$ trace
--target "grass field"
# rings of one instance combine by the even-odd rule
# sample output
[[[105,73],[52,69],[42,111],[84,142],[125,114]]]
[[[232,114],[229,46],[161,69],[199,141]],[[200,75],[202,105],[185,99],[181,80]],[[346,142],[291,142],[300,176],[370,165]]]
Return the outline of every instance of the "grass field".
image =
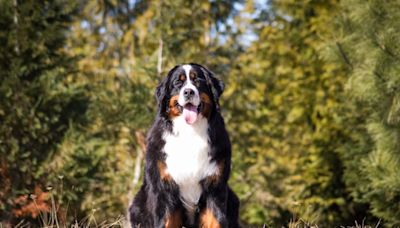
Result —
[[[59,217],[59,210],[57,209],[55,201],[53,196],[50,197],[51,203],[51,210],[48,212],[41,212],[38,206],[38,216],[37,218],[38,224],[34,225],[22,219],[17,225],[13,227],[18,228],[32,227],[37,225],[43,228],[68,228],[66,227],[75,228],[93,228],[126,227],[126,228],[130,227],[128,222],[126,216],[122,214],[116,218],[109,219],[105,219],[101,221],[97,220],[95,215],[98,215],[102,212],[94,210],[84,218],[79,220],[71,221],[63,221]],[[316,228],[323,227],[311,221],[306,221],[300,218],[299,218],[288,221],[287,228]],[[380,227],[380,223],[373,225],[369,225],[362,221],[354,221],[354,225],[350,226],[339,226],[342,228],[376,228]],[[8,228],[13,226],[0,222],[0,228]],[[265,225],[261,228],[275,227],[276,226],[270,225]],[[257,227],[241,225],[245,228],[255,228]],[[68,217],[65,214],[64,217]]]

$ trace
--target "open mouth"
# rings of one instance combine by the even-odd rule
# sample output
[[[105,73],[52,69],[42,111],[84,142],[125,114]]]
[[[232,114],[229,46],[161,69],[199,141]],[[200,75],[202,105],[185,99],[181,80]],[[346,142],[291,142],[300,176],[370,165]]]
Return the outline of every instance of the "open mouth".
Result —
[[[188,103],[184,105],[182,114],[183,114],[185,120],[188,124],[192,124],[195,123],[198,117],[199,109],[200,109],[200,105],[196,106],[190,103]]]

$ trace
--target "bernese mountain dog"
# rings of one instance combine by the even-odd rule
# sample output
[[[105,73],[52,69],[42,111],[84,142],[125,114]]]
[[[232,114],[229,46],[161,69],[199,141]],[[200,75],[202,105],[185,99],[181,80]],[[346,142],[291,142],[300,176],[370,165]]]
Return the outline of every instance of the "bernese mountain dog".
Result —
[[[215,77],[213,73],[202,65],[192,63],[175,66],[157,87],[155,93],[158,105],[157,116],[147,138],[145,173],[143,184],[134,199],[129,209],[129,216],[132,227],[155,228],[175,228],[179,227],[235,228],[239,227],[238,218],[239,200],[227,183],[230,174],[231,164],[231,145],[219,107],[219,98],[223,91],[225,85]]]

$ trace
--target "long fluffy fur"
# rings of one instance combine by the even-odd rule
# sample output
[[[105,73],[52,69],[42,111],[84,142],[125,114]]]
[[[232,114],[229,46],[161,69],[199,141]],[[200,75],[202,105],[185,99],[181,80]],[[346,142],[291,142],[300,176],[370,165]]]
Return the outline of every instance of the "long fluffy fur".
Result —
[[[174,67],[156,89],[156,96],[158,104],[158,112],[153,125],[148,134],[147,141],[146,159],[145,168],[145,175],[143,183],[139,191],[135,197],[129,209],[129,215],[132,227],[179,227],[183,225],[187,227],[228,227],[235,228],[239,227],[238,220],[238,215],[239,201],[237,197],[230,188],[227,183],[230,174],[231,162],[231,145],[228,134],[225,127],[224,121],[219,110],[218,99],[223,90],[223,83],[214,77],[214,75],[209,70],[202,66],[197,64],[190,64],[199,74],[203,74],[209,87],[207,91],[208,95],[212,98],[212,106],[210,114],[208,118],[208,129],[209,149],[208,153],[211,162],[215,162],[221,166],[221,173],[215,177],[207,177],[200,181],[202,192],[200,199],[196,207],[194,221],[193,225],[185,213],[187,209],[182,201],[179,186],[173,179],[163,178],[160,169],[160,164],[164,164],[167,155],[164,151],[165,141],[165,134],[173,131],[173,122],[168,114],[168,103],[171,98],[171,84],[174,79],[174,74],[182,65]]]

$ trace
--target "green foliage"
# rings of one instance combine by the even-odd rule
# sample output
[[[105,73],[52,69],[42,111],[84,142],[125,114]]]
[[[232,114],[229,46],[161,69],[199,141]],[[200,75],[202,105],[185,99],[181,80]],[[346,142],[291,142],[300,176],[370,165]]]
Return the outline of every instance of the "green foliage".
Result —
[[[400,115],[398,21],[400,4],[395,1],[362,0],[296,1],[217,1],[159,0],[119,1],[109,0],[76,2],[67,0],[44,2],[8,0],[0,2],[0,201],[0,222],[11,226],[23,219],[32,225],[41,224],[37,212],[55,214],[66,224],[83,219],[90,213],[97,222],[115,218],[125,213],[128,203],[140,184],[145,134],[155,115],[154,89],[167,70],[178,63],[197,62],[207,66],[226,82],[226,89],[221,99],[222,109],[233,144],[233,170],[230,183],[241,199],[241,219],[244,225],[286,226],[291,220],[324,226],[351,225],[366,218],[369,224],[381,219],[389,226],[400,226],[398,202],[399,196],[399,131]]]
[[[34,188],[45,189],[44,181],[48,174],[40,171],[49,165],[45,162],[56,154],[58,144],[68,130],[69,122],[85,122],[82,116],[85,112],[86,100],[82,89],[66,84],[65,79],[74,69],[74,59],[67,55],[64,46],[66,41],[65,32],[75,12],[75,5],[71,2],[60,1],[37,3],[30,1],[19,2],[15,1],[1,1],[1,24],[0,39],[2,43],[0,50],[0,78],[1,82],[0,89],[0,149],[1,188],[0,193],[0,219],[6,221],[13,218],[12,214],[16,214],[24,208],[26,202],[16,205],[17,196],[33,192]],[[23,215],[32,215],[32,210]]]
[[[292,217],[297,217],[326,226],[352,223],[358,214],[362,219],[363,213],[355,209],[342,181],[343,169],[342,161],[339,153],[343,143],[350,140],[346,118],[350,118],[351,113],[344,112],[346,99],[343,90],[347,78],[345,72],[340,65],[323,60],[320,56],[319,49],[324,42],[323,37],[331,33],[327,26],[338,11],[338,1],[308,1],[304,2],[292,1],[271,1],[272,11],[267,12],[268,16],[255,21],[259,38],[236,60],[240,65],[233,71],[228,88],[230,114],[229,125],[233,132],[236,160],[241,162],[236,178],[252,187],[249,189],[238,186],[238,191],[244,200],[242,215],[245,220],[255,224],[261,224],[265,221],[271,221],[275,225],[285,225]]]
[[[153,91],[163,73],[178,62],[205,62],[209,53],[216,52],[216,46],[211,44],[218,39],[216,26],[227,18],[233,10],[234,1],[222,1],[212,2],[168,1],[136,2],[90,1],[77,5],[64,1],[36,5],[31,2],[20,4],[16,1],[2,2],[2,17],[3,29],[0,38],[6,45],[1,48],[2,71],[1,100],[1,119],[3,124],[0,129],[1,137],[1,180],[5,187],[1,192],[0,220],[13,224],[23,218],[36,218],[39,211],[45,213],[49,211],[48,190],[59,193],[54,195],[59,215],[69,221],[83,218],[94,210],[102,211],[98,221],[122,215],[139,183],[132,183],[135,159],[140,158],[142,138],[149,127],[155,111]],[[23,198],[30,193],[38,195],[36,200]],[[211,26],[216,33],[214,37],[210,36]],[[182,5],[186,6],[186,10],[180,11]],[[220,60],[225,56],[215,54]],[[201,9],[193,15],[194,9]]]
[[[132,183],[135,168],[132,161],[140,159],[141,147],[137,134],[144,135],[154,118],[156,105],[153,96],[154,89],[163,75],[175,64],[185,62],[205,62],[208,53],[215,51],[210,34],[210,27],[226,19],[232,9],[233,1],[220,1],[213,3],[205,1],[149,1],[139,2],[133,5],[115,4],[105,1],[100,4],[91,0],[83,8],[79,19],[73,26],[69,45],[71,54],[82,56],[78,63],[79,71],[73,80],[87,85],[91,102],[86,114],[90,121],[85,128],[67,138],[64,142],[67,149],[63,154],[56,166],[76,181],[67,184],[73,186],[84,177],[91,177],[83,180],[80,187],[85,195],[81,207],[86,210],[92,207],[101,209],[106,216],[118,216],[128,205],[129,199],[136,191],[139,183]],[[93,148],[91,155],[98,155],[98,162],[90,165],[90,167],[99,167],[92,171],[84,169],[79,173],[70,171],[81,162],[75,159],[79,151],[85,152],[83,148]],[[97,172],[105,175],[107,179],[94,179]],[[65,164],[71,158],[73,166],[65,170]],[[79,145],[79,148],[69,148],[69,144]],[[212,18],[207,15],[213,12],[218,12]],[[184,6],[186,10],[177,10]],[[79,157],[89,156],[83,153]],[[218,59],[224,59],[221,54]]]
[[[83,218],[92,210],[100,207],[106,211],[103,215],[116,215],[111,211],[120,210],[126,205],[133,161],[133,147],[135,139],[130,133],[148,126],[151,116],[142,114],[154,110],[143,103],[151,97],[151,92],[136,81],[129,79],[107,78],[105,74],[96,76],[87,69],[82,71],[83,53],[73,52],[70,48],[71,40],[66,34],[78,11],[74,3],[63,1],[39,4],[4,1],[1,8],[4,12],[0,21],[4,24],[0,39],[7,45],[1,46],[1,57],[0,116],[2,124],[0,128],[1,156],[1,191],[0,220],[11,222],[24,218],[37,217],[37,211],[48,212],[48,205],[43,201],[43,208],[34,206],[35,202],[30,199],[19,200],[22,196],[33,193],[37,194],[35,189],[46,198],[46,190],[54,188],[60,194],[55,196],[57,207],[70,208],[69,213],[60,209],[60,216],[68,215]]]
[[[346,181],[355,200],[369,204],[373,215],[384,220],[388,226],[400,226],[400,206],[396,203],[400,196],[399,155],[400,150],[399,137],[399,87],[399,61],[400,51],[398,43],[400,32],[397,22],[400,18],[398,11],[400,3],[396,1],[363,1],[353,0],[342,4],[343,15],[337,22],[337,34],[334,41],[337,55],[342,63],[348,67],[350,76],[347,85],[347,91],[353,102],[354,107],[358,110],[362,110],[363,126],[352,133],[358,138],[357,143],[350,144],[351,148],[346,153],[347,158],[355,158],[346,162],[347,170]],[[357,177],[352,173],[358,173]]]

